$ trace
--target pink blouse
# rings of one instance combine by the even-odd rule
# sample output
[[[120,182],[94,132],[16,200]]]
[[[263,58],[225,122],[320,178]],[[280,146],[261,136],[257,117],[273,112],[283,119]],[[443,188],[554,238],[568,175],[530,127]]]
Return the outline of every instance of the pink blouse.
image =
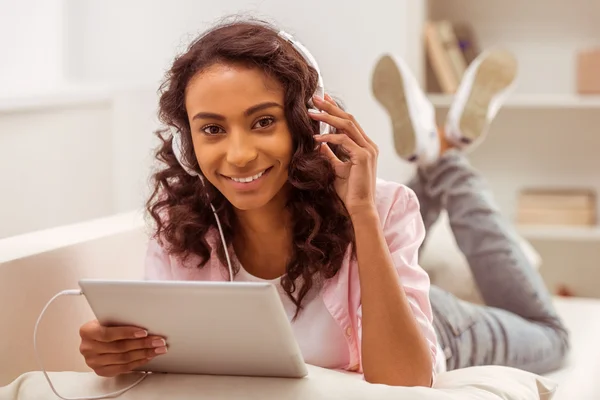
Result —
[[[398,275],[398,284],[402,286],[408,299],[413,315],[429,345],[435,372],[444,371],[443,358],[438,353],[438,342],[432,323],[433,316],[429,296],[430,281],[428,275],[418,264],[418,252],[425,235],[424,225],[419,211],[418,199],[412,190],[403,185],[378,179],[376,187],[376,204],[386,241]],[[319,294],[324,306],[337,325],[337,332],[332,330],[336,325],[327,323],[327,319],[321,319],[325,331],[331,331],[325,337],[337,337],[338,332],[342,332],[347,350],[347,362],[341,369],[362,372],[361,351],[361,295],[357,261],[350,259],[350,249],[348,249],[345,260],[337,274],[332,278],[325,281]],[[154,239],[149,243],[145,268],[146,280],[189,280],[228,281],[227,268],[220,263],[214,245],[219,238],[218,232],[212,232],[207,239],[213,248],[210,258],[203,268],[194,267],[198,260],[191,256],[187,261],[188,265],[183,265],[179,259],[171,256]],[[336,365],[335,360],[331,360],[331,366]],[[299,342],[306,342],[300,338]]]
[[[337,322],[329,312],[323,300],[322,293],[318,285],[314,285],[303,300],[303,310],[292,324],[292,330],[303,356],[305,363],[329,369],[343,369],[349,362],[349,352],[343,332]],[[254,276],[247,272],[236,258],[236,262],[240,268],[234,280],[248,282],[270,282],[276,287],[288,318],[291,322],[296,312],[296,306],[287,295],[280,284],[280,279],[265,280]]]

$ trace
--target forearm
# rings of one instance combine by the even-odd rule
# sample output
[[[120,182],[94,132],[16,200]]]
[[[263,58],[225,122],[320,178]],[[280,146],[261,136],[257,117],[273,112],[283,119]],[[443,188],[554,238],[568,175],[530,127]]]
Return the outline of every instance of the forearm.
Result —
[[[393,264],[380,224],[376,210],[367,210],[353,216],[360,281],[362,310],[362,356],[365,379],[370,382],[399,386],[430,386],[432,378],[432,363],[428,344],[416,321]]]

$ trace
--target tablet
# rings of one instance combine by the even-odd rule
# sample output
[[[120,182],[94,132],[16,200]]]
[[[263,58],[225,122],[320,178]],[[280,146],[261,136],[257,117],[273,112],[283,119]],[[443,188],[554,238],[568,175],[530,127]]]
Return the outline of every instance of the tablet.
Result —
[[[169,351],[155,358],[138,370],[144,371],[170,373],[299,378],[306,376],[307,369],[275,286],[270,283],[246,282],[151,281],[124,281],[85,279],[78,282],[92,310],[101,324],[107,326],[129,325],[145,328],[150,334],[165,337]]]

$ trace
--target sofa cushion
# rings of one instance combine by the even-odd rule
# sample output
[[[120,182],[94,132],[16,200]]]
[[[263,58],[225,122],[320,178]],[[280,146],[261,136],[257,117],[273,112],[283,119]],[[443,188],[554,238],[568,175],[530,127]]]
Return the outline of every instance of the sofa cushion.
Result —
[[[309,366],[309,375],[302,379],[234,377],[161,374],[150,375],[134,388],[120,396],[121,400],[203,399],[212,400],[225,399],[324,400],[328,399],[361,400],[414,400],[460,400],[467,399],[490,400],[524,400],[551,399],[556,387],[552,381],[520,370],[503,367],[480,367],[464,369],[440,374],[433,388],[416,387],[412,388],[370,384],[361,379],[360,375],[323,369]],[[56,389],[62,397],[95,396],[123,389],[140,377],[136,374],[114,379],[100,378],[91,373],[62,372],[49,374]],[[0,399],[36,400],[53,398],[53,393],[40,372],[24,374],[7,387],[0,389]]]

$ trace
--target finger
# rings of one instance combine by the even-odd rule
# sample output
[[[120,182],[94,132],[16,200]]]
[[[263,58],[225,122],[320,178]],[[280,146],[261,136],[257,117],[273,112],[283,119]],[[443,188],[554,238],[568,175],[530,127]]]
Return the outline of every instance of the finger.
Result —
[[[350,116],[337,105],[337,104],[330,96],[326,95],[326,98],[320,98],[316,96],[313,97],[313,101],[315,105],[318,109],[326,112],[329,114],[342,118]],[[329,99],[328,101],[327,96]]]
[[[321,143],[319,150],[322,154],[326,156],[333,165],[335,165],[338,163],[342,163],[332,150],[327,143]]]
[[[351,159],[356,160],[361,154],[363,151],[366,155],[366,151],[353,141],[348,135],[344,134],[327,134],[325,135],[316,135],[315,140],[322,143],[330,143],[335,144],[340,146],[347,151]]]
[[[142,328],[129,326],[125,327],[107,327],[100,325],[98,321],[92,321],[94,322],[84,325],[80,330],[80,336],[85,339],[90,339],[106,343],[121,340],[128,339],[143,338],[148,336],[148,332]]]
[[[325,93],[324,99],[329,103],[334,106],[339,107],[339,105],[337,103],[330,95],[326,94]]]
[[[133,371],[135,369],[140,367],[149,362],[151,358],[147,359],[143,359],[132,362],[127,364],[119,365],[110,365],[94,369],[94,371],[98,376],[107,377],[113,377]]]
[[[128,339],[111,342],[87,341],[82,341],[80,348],[80,353],[85,354],[125,353],[133,350],[158,348],[166,346],[166,341],[162,338],[157,336],[153,336],[143,339]]]
[[[355,125],[351,120],[340,117],[324,112],[317,113],[312,111],[308,114],[315,120],[322,121],[334,127],[338,130],[343,130],[350,138],[356,142],[359,146],[364,147],[368,146],[368,142],[364,138]]]
[[[358,130],[369,145],[373,146],[374,150],[377,149],[376,145],[363,129],[354,116],[346,112],[340,108],[332,97],[325,93],[324,100],[333,108],[327,109],[321,108],[322,110],[334,115],[344,118],[349,119],[355,124]],[[315,105],[319,106],[317,99]]]
[[[160,347],[158,348],[136,350],[123,353],[109,354],[101,354],[89,360],[90,367],[104,367],[110,365],[125,365],[136,361],[154,357],[167,353],[167,347]]]

